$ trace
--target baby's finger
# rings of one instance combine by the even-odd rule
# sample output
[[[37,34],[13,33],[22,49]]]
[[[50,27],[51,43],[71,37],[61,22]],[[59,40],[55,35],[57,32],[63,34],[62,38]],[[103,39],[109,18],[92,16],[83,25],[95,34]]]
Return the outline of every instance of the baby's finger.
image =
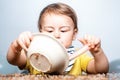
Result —
[[[19,41],[19,43],[23,50],[24,49],[25,51],[29,51],[28,50],[23,41]]]
[[[31,42],[33,38],[33,34],[31,32],[27,32],[27,34],[26,34],[30,40]]]
[[[27,51],[27,49],[26,44],[24,40],[25,40],[24,37],[20,36],[18,39],[17,41],[16,39],[16,41],[21,48]]]
[[[28,48],[31,42],[32,38],[31,34],[27,33],[26,34],[25,36],[24,34],[24,41],[22,42],[25,42],[27,48]]]
[[[82,38],[78,38],[80,39],[76,39],[79,40],[84,46],[86,43],[86,41]]]
[[[101,42],[100,39],[101,38],[96,38],[94,43],[97,45],[98,44]]]

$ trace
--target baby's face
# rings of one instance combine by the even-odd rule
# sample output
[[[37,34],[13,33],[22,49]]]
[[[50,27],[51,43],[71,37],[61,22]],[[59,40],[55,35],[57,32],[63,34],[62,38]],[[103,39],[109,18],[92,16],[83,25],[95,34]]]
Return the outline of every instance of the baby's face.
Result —
[[[76,37],[76,33],[77,33],[75,29],[74,28],[74,24],[71,18],[67,16],[63,15],[52,14],[49,14],[45,15],[45,16],[42,20],[42,25],[41,23],[42,28],[41,31],[42,33],[46,33],[52,35],[53,36],[59,41],[67,48],[72,44],[72,40]]]

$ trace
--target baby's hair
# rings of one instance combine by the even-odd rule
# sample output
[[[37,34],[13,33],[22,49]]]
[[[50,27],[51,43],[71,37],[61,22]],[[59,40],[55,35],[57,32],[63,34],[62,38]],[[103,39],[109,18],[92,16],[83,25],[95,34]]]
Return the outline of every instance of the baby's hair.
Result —
[[[74,24],[74,30],[75,28],[77,32],[78,31],[77,22],[77,17],[75,11],[69,6],[63,3],[53,3],[51,4],[50,4],[43,9],[40,14],[38,22],[38,27],[39,31],[41,31],[42,25],[42,19],[46,16],[44,15],[51,14],[57,14],[60,15],[58,14],[65,15],[71,18]]]

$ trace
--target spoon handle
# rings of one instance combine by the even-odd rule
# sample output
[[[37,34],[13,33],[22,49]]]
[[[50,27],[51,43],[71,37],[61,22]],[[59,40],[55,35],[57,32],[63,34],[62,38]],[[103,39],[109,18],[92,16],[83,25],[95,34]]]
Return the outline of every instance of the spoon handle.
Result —
[[[89,49],[88,45],[83,46],[81,49],[80,49],[74,53],[69,57],[69,60],[73,60],[74,59],[82,54],[83,54],[89,50]]]

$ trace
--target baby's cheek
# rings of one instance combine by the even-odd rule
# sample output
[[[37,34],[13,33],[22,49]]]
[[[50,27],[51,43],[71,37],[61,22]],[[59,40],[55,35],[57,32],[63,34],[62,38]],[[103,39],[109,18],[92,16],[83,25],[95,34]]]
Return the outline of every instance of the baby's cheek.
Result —
[[[66,43],[68,42],[64,43],[65,48],[69,48],[72,44],[73,43]]]

